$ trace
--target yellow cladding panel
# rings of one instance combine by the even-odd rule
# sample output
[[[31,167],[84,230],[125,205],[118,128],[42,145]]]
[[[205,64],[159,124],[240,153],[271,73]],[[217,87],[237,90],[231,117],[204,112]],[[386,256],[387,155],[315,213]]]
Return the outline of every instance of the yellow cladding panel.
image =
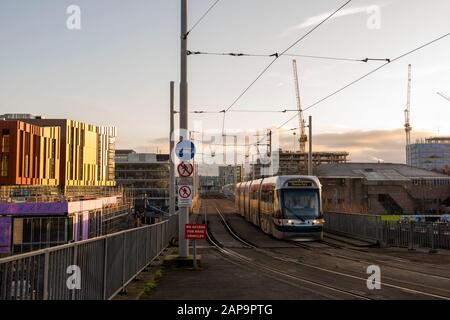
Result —
[[[60,161],[60,149],[61,127],[40,127],[40,158],[39,169],[40,185],[50,185],[54,186],[59,185]]]
[[[115,186],[114,176],[109,180],[105,173],[108,166],[114,168],[114,163],[105,163],[104,159],[104,155],[108,153],[108,144],[103,142],[108,140],[111,136],[115,137],[115,129],[105,128],[70,120],[67,121],[66,158],[66,179],[65,184],[71,186]]]

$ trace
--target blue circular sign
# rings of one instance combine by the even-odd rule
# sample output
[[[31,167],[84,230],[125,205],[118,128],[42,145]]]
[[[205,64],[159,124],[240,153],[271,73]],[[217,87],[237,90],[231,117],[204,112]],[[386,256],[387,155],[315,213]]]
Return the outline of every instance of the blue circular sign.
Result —
[[[178,142],[175,148],[175,153],[178,158],[183,161],[188,161],[194,158],[194,156],[196,151],[195,146],[193,142],[189,140],[183,140],[179,142]]]

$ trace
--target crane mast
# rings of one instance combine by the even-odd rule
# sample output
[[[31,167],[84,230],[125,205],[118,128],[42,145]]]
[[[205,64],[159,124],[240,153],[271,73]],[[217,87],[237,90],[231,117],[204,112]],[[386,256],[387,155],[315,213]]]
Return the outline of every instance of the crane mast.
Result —
[[[407,93],[407,98],[406,107],[404,111],[405,117],[405,124],[404,124],[406,139],[406,161],[409,166],[411,163],[409,154],[410,140],[410,133],[412,129],[411,125],[410,124],[410,107],[411,85],[411,64],[409,64],[408,67],[408,72]]]
[[[295,59],[293,61],[293,65],[294,83],[296,94],[296,101],[298,113],[300,137],[299,138],[300,149],[300,153],[305,153],[305,146],[307,141],[307,137],[305,131],[305,122],[303,118],[303,112],[301,107],[301,103],[299,85],[298,75],[297,68],[297,63]]]
[[[438,95],[449,101],[450,101],[450,97],[444,94],[445,93],[437,92]]]

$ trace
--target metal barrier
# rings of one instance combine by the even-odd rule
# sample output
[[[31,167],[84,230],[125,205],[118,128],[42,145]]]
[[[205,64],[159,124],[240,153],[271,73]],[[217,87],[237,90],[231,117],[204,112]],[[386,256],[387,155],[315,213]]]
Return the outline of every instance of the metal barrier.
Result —
[[[173,215],[167,220],[159,223],[128,230],[88,240],[0,259],[0,300],[93,300],[110,299],[125,288],[142,270],[168,246],[171,239],[176,237],[178,230],[178,215]],[[70,289],[69,284],[76,284],[76,267],[79,267],[81,284],[80,289]]]
[[[440,249],[450,249],[450,223],[418,222],[399,222],[385,221],[383,227],[383,236],[382,240],[384,244],[401,247],[406,247],[410,249],[419,248],[430,248],[431,250]]]
[[[336,232],[345,235],[350,235],[373,241],[380,241],[382,234],[382,225],[380,216],[364,214],[336,213],[324,213],[325,222],[324,229],[327,231]]]
[[[379,243],[384,246],[390,246],[405,247],[410,249],[419,248],[429,248],[430,250],[441,249],[450,249],[450,223],[440,222],[422,222],[386,221],[382,221],[382,216],[377,215],[340,213],[324,213],[325,222],[324,229],[327,231],[360,238]]]

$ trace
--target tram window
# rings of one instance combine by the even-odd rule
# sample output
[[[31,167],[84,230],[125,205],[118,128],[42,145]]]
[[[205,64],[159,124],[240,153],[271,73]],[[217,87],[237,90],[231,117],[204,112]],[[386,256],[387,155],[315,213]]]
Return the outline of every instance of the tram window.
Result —
[[[318,192],[315,190],[286,190],[282,192],[283,201],[282,199],[284,215],[288,218],[296,219],[301,218],[315,217],[319,215],[319,207]]]

